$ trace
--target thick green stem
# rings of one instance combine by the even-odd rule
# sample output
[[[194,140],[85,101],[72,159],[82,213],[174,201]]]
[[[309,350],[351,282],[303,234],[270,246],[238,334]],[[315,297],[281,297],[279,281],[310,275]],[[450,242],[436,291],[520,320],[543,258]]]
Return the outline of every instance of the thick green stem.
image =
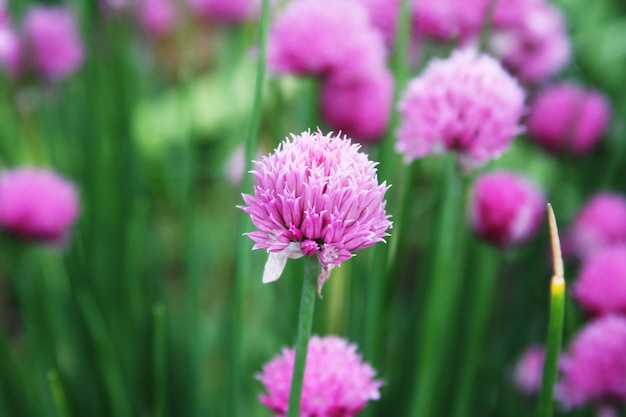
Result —
[[[315,300],[317,296],[317,278],[319,274],[319,262],[317,257],[306,257],[305,262],[303,285],[300,306],[296,344],[296,352],[287,416],[290,417],[299,417],[302,388],[309,340],[311,334],[315,304]]]
[[[422,417],[435,415],[433,408],[437,402],[438,383],[444,367],[453,331],[453,321],[461,285],[460,265],[463,258],[463,249],[461,243],[465,232],[460,226],[463,191],[463,179],[457,169],[454,158],[448,160],[447,172],[444,184],[444,195],[439,226],[435,240],[437,244],[435,249],[433,269],[430,278],[430,290],[427,298],[422,330],[420,335],[414,396],[411,416]]]
[[[498,252],[484,244],[479,244],[478,249],[478,261],[475,275],[472,279],[472,288],[474,292],[472,295],[471,310],[467,319],[468,333],[465,352],[459,382],[459,391],[455,403],[453,417],[464,417],[472,414],[471,409],[471,401],[474,391],[476,374],[481,356],[483,340],[489,317],[491,313],[492,301],[498,269]]]
[[[553,413],[553,406],[554,402],[553,395],[558,373],[558,360],[561,347],[565,306],[565,282],[562,276],[555,276],[552,279],[550,289],[551,294],[550,301],[550,312],[545,363],[543,373],[542,385],[539,400],[539,417],[550,417]]]

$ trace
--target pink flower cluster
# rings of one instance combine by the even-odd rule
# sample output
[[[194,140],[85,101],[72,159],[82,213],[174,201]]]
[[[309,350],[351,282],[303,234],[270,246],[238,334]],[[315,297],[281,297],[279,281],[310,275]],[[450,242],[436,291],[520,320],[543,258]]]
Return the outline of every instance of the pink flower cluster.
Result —
[[[545,347],[535,345],[527,348],[519,359],[515,367],[513,378],[515,385],[520,391],[526,395],[534,395],[538,393],[542,384],[543,370],[545,359]]]
[[[354,256],[352,252],[368,247],[383,240],[392,224],[385,210],[384,195],[388,187],[378,183],[375,165],[364,153],[359,152],[359,147],[345,137],[325,135],[318,131],[314,133],[306,132],[286,140],[269,156],[255,162],[255,168],[252,172],[255,178],[254,195],[243,195],[246,206],[240,207],[251,216],[252,221],[258,230],[247,234],[255,242],[254,249],[266,249],[269,253],[262,282],[271,282],[279,278],[288,258],[298,258],[302,256],[318,256],[323,269],[318,281],[319,291],[330,272],[331,268]]]
[[[379,389],[383,382],[374,379],[376,371],[369,365],[363,362],[354,345],[341,338],[334,336],[320,337],[313,335],[309,342],[304,375],[300,417],[319,417],[324,416],[353,417],[364,408],[369,400],[379,399]],[[285,417],[288,404],[296,350],[284,348],[281,354],[277,356],[264,366],[262,372],[256,376],[265,386],[268,393],[260,396],[260,402],[274,412],[276,417]]]
[[[569,350],[562,358],[560,364],[562,377],[557,386],[556,394],[560,402],[567,407],[579,406],[591,401],[595,401],[600,403],[613,401],[626,402],[626,318],[619,316],[605,316],[589,323],[580,331],[570,345]]]
[[[536,231],[544,215],[546,202],[543,193],[534,185],[521,176],[507,171],[497,171],[484,174],[477,179],[471,196],[469,213],[471,225],[479,236],[496,245],[506,246],[518,243],[532,236]]]
[[[490,39],[490,50],[501,58],[507,67],[511,70],[523,81],[529,83],[535,83],[543,80],[553,75],[563,67],[569,61],[571,49],[564,18],[559,9],[546,0],[498,0],[496,4],[493,16],[493,30]]]
[[[586,154],[596,146],[607,129],[610,120],[611,112],[608,100],[598,91],[585,89],[573,83],[563,83],[552,86],[541,93],[531,106],[527,122],[528,131],[531,138],[547,150],[554,151],[566,150],[578,155]]]
[[[14,235],[25,239],[41,241],[47,243],[58,243],[64,240],[77,217],[79,212],[79,205],[77,193],[72,184],[52,171],[34,168],[20,168],[6,171],[0,175],[0,227],[7,232]]]
[[[271,28],[268,43],[268,65],[276,74],[306,75],[320,77],[323,81],[321,104],[323,117],[332,129],[343,131],[358,140],[371,141],[380,138],[385,131],[389,119],[393,92],[393,80],[386,66],[386,50],[383,36],[372,24],[367,10],[363,4],[356,0],[337,1],[333,0],[300,0],[289,4],[277,17]]]
[[[152,36],[158,37],[166,35],[173,31],[176,23],[176,5],[170,0],[139,0],[137,13],[139,22],[146,32]]]
[[[436,59],[430,62],[423,74],[413,79],[402,96],[399,106],[401,119],[397,134],[396,150],[405,156],[406,162],[434,153],[441,153],[448,150],[456,152],[463,167],[470,169],[498,156],[507,149],[511,141],[521,130],[519,123],[524,107],[524,92],[516,80],[507,73],[495,59],[468,49],[455,51],[447,60]]]
[[[443,41],[457,39],[466,40],[478,36],[486,17],[489,0],[420,0],[412,2],[412,28],[415,35],[420,38],[430,38]]]
[[[616,244],[626,244],[626,199],[620,194],[612,192],[601,192],[591,197],[579,211],[566,237],[566,246],[570,252],[582,258],[600,250]]]
[[[189,5],[192,11],[201,18],[234,23],[249,20],[255,18],[260,12],[260,0],[189,0]]]
[[[587,257],[584,261],[580,272],[572,290],[574,298],[588,311],[593,314],[617,314],[626,315],[626,245],[617,245],[597,252]]]
[[[26,72],[34,72],[48,81],[59,81],[76,71],[83,61],[83,49],[73,12],[69,9],[57,6],[33,6],[26,13],[23,23],[22,33],[18,34],[12,27],[7,17],[0,25],[0,64],[12,77],[17,77]]]

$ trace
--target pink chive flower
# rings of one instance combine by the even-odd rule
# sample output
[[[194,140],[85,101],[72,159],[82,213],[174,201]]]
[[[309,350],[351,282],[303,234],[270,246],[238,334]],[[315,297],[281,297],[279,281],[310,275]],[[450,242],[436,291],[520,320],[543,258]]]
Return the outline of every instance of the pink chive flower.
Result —
[[[322,337],[312,336],[309,342],[304,377],[300,413],[300,417],[320,417],[324,416],[353,417],[364,408],[369,400],[376,400],[380,398],[379,389],[383,382],[374,379],[376,371],[368,364],[363,362],[361,357],[356,351],[356,346],[339,337],[333,336]],[[256,376],[265,386],[267,393],[260,396],[260,402],[274,412],[275,417],[285,417],[288,404],[295,357],[295,349],[283,348],[282,353],[263,366],[262,372]]]
[[[51,171],[35,168],[26,167],[6,171],[0,175],[0,227],[9,233],[25,239],[42,241],[48,243],[57,243],[63,241],[77,217],[79,212],[79,204],[76,190],[70,182]]]
[[[516,387],[525,395],[534,395],[538,393],[542,384],[543,370],[545,358],[545,348],[541,346],[532,346],[527,348],[519,359],[515,367],[513,378],[513,381]]]
[[[621,244],[599,251],[585,258],[577,279],[572,289],[573,297],[589,312],[594,315],[617,314],[626,315],[626,245]]]
[[[360,0],[369,14],[372,25],[382,33],[385,40],[386,44],[390,46],[394,44],[396,36],[398,18],[400,9],[400,0]]]
[[[22,62],[22,49],[20,43],[19,37],[9,23],[0,23],[0,67],[7,72],[10,76],[15,77],[19,74]]]
[[[386,131],[390,116],[393,97],[393,78],[390,72],[385,70],[373,76],[350,83],[334,82],[332,78],[323,82],[321,92],[321,105],[323,119],[332,129],[342,131],[356,140],[362,142],[376,141],[382,137]]]
[[[556,395],[559,401],[567,408],[580,406],[586,403],[594,401],[599,403],[615,401],[625,403],[626,399],[626,318],[619,316],[605,316],[589,323],[578,333],[560,363],[562,377],[556,388]]]
[[[412,19],[413,33],[418,37],[432,38],[436,40],[447,41],[458,39],[464,40],[477,36],[483,24],[489,4],[489,0],[419,0],[412,3]]]
[[[405,156],[407,162],[423,157],[431,153],[441,153],[448,150],[457,152],[461,163],[466,169],[476,167],[498,156],[506,150],[516,134],[522,131],[519,123],[524,107],[524,92],[517,82],[491,57],[468,49],[455,51],[447,60],[434,59],[422,74],[411,81],[399,104],[401,119],[397,134],[396,150]]]
[[[36,70],[46,79],[50,81],[58,81],[76,71],[83,61],[83,49],[79,35],[74,14],[71,10],[61,7],[34,6],[28,12],[24,21],[24,34],[28,51]]]
[[[151,35],[156,37],[166,35],[172,32],[176,23],[176,8],[174,3],[170,0],[141,0],[138,5],[138,19],[142,27]]]
[[[253,249],[266,249],[269,254],[263,276],[263,283],[278,280],[288,259],[305,256],[317,256],[323,268],[318,280],[319,293],[331,269],[354,256],[352,252],[368,247],[383,240],[392,224],[385,210],[384,195],[388,187],[378,183],[374,162],[369,161],[366,154],[359,152],[359,144],[354,144],[346,137],[325,135],[319,132],[304,132],[287,139],[269,156],[254,162],[255,168],[252,172],[255,178],[254,195],[242,195],[247,206],[239,206],[247,213],[258,230],[247,234],[255,243]]]
[[[502,58],[506,67],[526,83],[537,83],[553,75],[566,65],[570,58],[571,48],[564,17],[558,8],[545,0],[499,0],[496,4],[493,16],[493,29],[489,43],[490,50],[497,56]]]
[[[566,245],[572,253],[580,257],[585,257],[599,250],[612,245],[626,243],[626,198],[620,194],[611,192],[602,192],[595,195],[587,201],[577,214],[572,227],[566,235]]]
[[[200,17],[204,19],[208,19],[234,23],[241,22],[253,19],[258,16],[260,9],[260,1],[256,0],[189,0],[189,4],[192,11]]]
[[[382,34],[371,25],[367,11],[362,4],[354,0],[300,0],[292,2],[280,13],[270,29],[268,44],[268,65],[275,73],[284,74],[322,76],[332,76],[338,81],[347,81],[368,76],[373,72],[378,72],[385,67],[386,51]]]
[[[469,215],[472,226],[476,233],[487,241],[500,246],[507,246],[519,243],[531,237],[536,231],[544,215],[546,202],[544,195],[538,188],[523,177],[507,171],[497,171],[481,175],[476,181],[470,201]]]
[[[548,151],[568,150],[577,155],[584,155],[593,149],[598,143],[606,131],[610,121],[611,111],[608,100],[598,91],[585,89],[573,83],[562,83],[551,87],[540,94],[531,107],[527,122],[528,132],[531,138]]]

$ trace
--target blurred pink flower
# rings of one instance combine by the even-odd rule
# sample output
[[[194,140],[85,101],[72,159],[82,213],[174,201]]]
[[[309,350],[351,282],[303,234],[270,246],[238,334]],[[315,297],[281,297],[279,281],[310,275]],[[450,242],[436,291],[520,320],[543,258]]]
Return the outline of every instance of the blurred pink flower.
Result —
[[[617,245],[596,252],[584,259],[580,272],[572,290],[573,296],[589,313],[602,315],[609,314],[619,314],[626,315],[626,245]]]
[[[376,400],[380,398],[379,389],[383,382],[374,379],[376,371],[368,364],[363,362],[361,357],[356,351],[356,346],[339,337],[329,336],[322,338],[313,335],[309,342],[303,385],[300,417],[352,417],[365,407],[369,400]],[[285,417],[288,404],[295,357],[294,349],[283,348],[282,353],[263,366],[262,372],[256,376],[264,385],[268,393],[260,396],[260,402],[274,412],[275,417]]]
[[[208,19],[234,23],[245,21],[257,17],[260,11],[260,0],[189,0],[189,4],[192,11],[200,17],[204,19]]]
[[[395,43],[398,19],[400,8],[400,0],[359,0],[365,7],[370,17],[371,24],[382,33],[386,43],[389,47]]]
[[[59,7],[34,6],[29,9],[25,18],[23,27],[27,50],[37,71],[46,79],[50,81],[57,81],[68,76],[77,70],[83,60],[83,49],[79,35],[74,14],[70,9]]]
[[[331,78],[324,81],[321,90],[321,103],[323,120],[334,130],[338,130],[361,142],[369,142],[379,140],[386,131],[390,116],[393,97],[393,75],[386,69],[370,77],[357,80],[351,83],[336,82]]]
[[[566,247],[577,256],[584,257],[596,251],[614,244],[626,243],[626,198],[620,194],[611,192],[602,192],[594,195],[587,201],[577,214],[572,227],[566,235]]]
[[[406,162],[434,153],[441,153],[447,150],[457,152],[461,163],[466,169],[470,169],[498,156],[508,148],[515,135],[522,131],[519,123],[524,107],[524,92],[515,79],[508,74],[494,58],[467,49],[455,51],[447,60],[434,59],[422,74],[411,81],[399,102],[400,118],[396,150],[405,156]]]
[[[72,183],[61,177],[54,172],[42,169],[25,167],[6,171],[0,175],[0,226],[7,232],[26,239],[37,240],[48,243],[58,243],[64,240],[79,213],[79,203],[77,193]]]
[[[566,65],[570,58],[571,48],[564,17],[558,8],[545,0],[498,0],[496,4],[493,16],[493,28],[489,42],[491,51],[496,55],[502,58],[505,65],[522,80],[527,83],[539,82],[553,75]]]
[[[290,3],[277,17],[270,30],[268,42],[268,65],[270,69],[279,74],[285,73],[297,75],[332,76],[337,81],[347,82],[359,78],[365,78],[385,67],[386,51],[382,34],[371,25],[367,11],[362,4],[354,0],[337,1],[333,0],[298,0]]]
[[[536,231],[544,215],[546,202],[544,195],[537,187],[521,176],[507,171],[497,171],[483,174],[476,180],[470,200],[470,206],[469,211],[471,224],[476,233],[488,241],[496,245],[505,246],[516,244],[530,238]]]
[[[10,76],[15,77],[19,74],[22,62],[22,51],[19,37],[8,22],[4,24],[0,22],[0,65]]]
[[[374,162],[369,161],[366,154],[359,152],[359,146],[345,137],[326,135],[319,132],[305,132],[285,140],[271,155],[255,162],[255,168],[252,172],[255,178],[254,195],[242,195],[247,206],[240,206],[251,218],[258,230],[247,234],[255,243],[253,249],[266,249],[269,253],[263,276],[263,282],[270,282],[279,279],[288,258],[298,258],[304,256],[317,256],[323,268],[318,280],[318,290],[320,291],[332,268],[353,256],[353,252],[382,241],[391,225],[385,210],[384,195],[388,187],[378,183]]]
[[[576,335],[567,352],[561,360],[560,365],[562,376],[556,388],[556,397],[567,408],[580,406],[590,401],[602,402],[618,401],[622,403],[626,402],[626,318],[621,316],[604,316],[588,324]]]
[[[538,393],[542,384],[543,370],[545,358],[545,348],[541,346],[532,346],[527,348],[517,362],[514,372],[513,379],[516,387],[525,395],[534,395]]]
[[[611,112],[609,102],[600,92],[593,90],[587,90],[582,87],[572,83],[563,83],[552,86],[540,94],[531,106],[527,122],[528,132],[531,138],[546,149],[552,151],[568,150],[578,155],[582,155],[590,151],[601,139],[609,124]]]
[[[478,36],[486,15],[489,0],[417,0],[412,3],[412,19],[413,33],[418,37],[424,37],[444,41],[457,40],[455,39],[465,40],[469,38]]]
[[[176,23],[176,7],[172,0],[140,0],[138,6],[138,19],[143,28],[152,36],[161,36],[172,32]]]

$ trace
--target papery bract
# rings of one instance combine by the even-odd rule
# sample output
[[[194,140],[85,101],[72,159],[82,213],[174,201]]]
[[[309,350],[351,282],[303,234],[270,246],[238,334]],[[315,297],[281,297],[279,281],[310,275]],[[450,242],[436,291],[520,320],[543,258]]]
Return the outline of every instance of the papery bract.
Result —
[[[254,162],[255,167],[252,173],[255,179],[254,195],[243,195],[246,206],[239,207],[250,215],[253,223],[258,230],[247,234],[255,242],[254,249],[267,249],[269,255],[262,281],[268,282],[278,279],[287,259],[305,256],[317,256],[323,268],[318,281],[319,292],[331,269],[354,256],[352,252],[368,247],[384,239],[391,224],[385,211],[384,195],[388,187],[378,183],[375,164],[369,160],[366,154],[359,152],[359,146],[345,137],[326,135],[319,132],[304,132],[287,139],[269,156]]]
[[[328,417],[332,416],[353,417],[364,408],[368,401],[378,399],[381,382],[374,379],[375,371],[371,366],[363,362],[361,357],[356,351],[356,346],[339,337],[333,336],[322,337],[312,336],[309,342],[304,377],[300,413],[300,417]],[[282,353],[263,366],[263,371],[256,376],[265,386],[267,393],[260,396],[260,402],[274,412],[276,417],[285,417],[288,404],[295,357],[294,349],[283,348]]]

